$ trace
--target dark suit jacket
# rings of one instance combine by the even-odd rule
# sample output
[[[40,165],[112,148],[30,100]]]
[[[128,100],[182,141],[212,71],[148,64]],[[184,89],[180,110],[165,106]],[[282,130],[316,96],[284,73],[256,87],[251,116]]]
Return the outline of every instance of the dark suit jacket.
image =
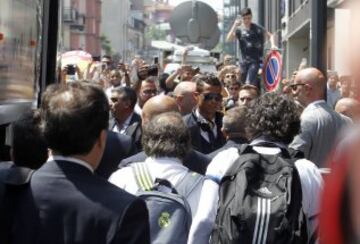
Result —
[[[141,139],[142,132],[141,125],[141,116],[137,114],[134,112],[130,121],[129,126],[125,131],[125,134],[131,137],[133,142],[134,148],[134,153],[136,153],[142,150]],[[115,125],[115,119],[112,117],[109,122],[109,130],[113,130],[113,129]]]
[[[222,147],[207,155],[210,159],[212,159],[220,152],[232,147],[238,147],[242,144],[247,143],[246,139],[240,138],[231,138],[233,139],[228,139],[224,146],[222,146]]]
[[[102,158],[98,167],[95,171],[96,174],[107,179],[118,167],[119,162],[123,159],[128,157],[133,154],[133,143],[131,137],[116,132],[108,131],[107,136],[105,148]]]
[[[186,156],[183,161],[183,164],[192,171],[196,172],[200,174],[205,175],[206,169],[209,163],[210,163],[210,159],[205,155],[197,151],[193,150],[191,150]],[[121,168],[127,166],[132,163],[137,162],[144,162],[147,157],[147,156],[144,151],[134,155],[121,161],[120,165],[119,163],[119,168]]]
[[[30,185],[23,195],[16,212],[14,228],[13,243],[25,244],[29,243],[44,244],[65,244],[82,243],[87,244],[112,243],[150,243],[148,212],[143,201],[108,182],[104,179],[92,174],[89,169],[77,164],[65,161],[51,161],[44,164],[38,171],[33,174]]]
[[[201,135],[201,129],[198,121],[194,112],[191,113],[183,117],[185,123],[189,129],[190,131],[192,144],[194,149],[202,153],[207,154],[208,154],[216,150],[221,147],[225,143],[225,139],[221,131],[222,123],[222,115],[219,113],[216,114],[215,122],[217,126],[217,138],[215,138],[215,143],[212,144],[205,140]]]

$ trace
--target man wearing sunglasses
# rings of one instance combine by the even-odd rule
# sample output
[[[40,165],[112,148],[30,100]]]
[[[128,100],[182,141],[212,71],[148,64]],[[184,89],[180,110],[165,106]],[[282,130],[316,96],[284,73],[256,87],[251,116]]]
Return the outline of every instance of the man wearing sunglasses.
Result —
[[[213,75],[197,75],[194,80],[196,83],[196,89],[195,96],[197,101],[197,105],[195,109],[192,113],[185,116],[184,121],[190,130],[193,148],[205,154],[210,153],[219,148],[224,144],[225,140],[221,132],[222,120],[223,115],[218,111],[221,109],[222,99],[221,90],[222,92],[222,86],[218,78]]]
[[[298,72],[291,86],[292,94],[294,98],[304,109],[301,115],[301,130],[300,134],[296,136],[290,146],[291,148],[304,152],[305,158],[313,162],[320,168],[325,166],[326,160],[334,146],[338,134],[350,121],[350,119],[335,112],[325,101],[326,78],[321,71],[315,68],[307,68]]]

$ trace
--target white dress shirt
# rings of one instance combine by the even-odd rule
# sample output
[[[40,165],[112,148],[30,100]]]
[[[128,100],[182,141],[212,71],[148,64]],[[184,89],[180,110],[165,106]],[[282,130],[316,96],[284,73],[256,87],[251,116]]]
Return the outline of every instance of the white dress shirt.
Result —
[[[185,176],[189,171],[189,169],[185,167],[179,159],[175,158],[166,157],[158,158],[154,158],[149,157],[145,161],[149,170],[153,180],[157,179],[165,179],[169,181],[175,187]],[[128,166],[120,169],[115,172],[110,176],[109,181],[119,187],[123,189],[132,194],[136,194],[139,189],[134,176],[132,167]],[[202,188],[202,184],[198,184],[196,187],[188,197],[187,200],[190,206],[192,211],[192,215],[194,216],[197,210],[200,194]]]
[[[124,122],[122,125],[119,125],[116,120],[115,118],[115,124],[112,130],[114,132],[120,133],[121,134],[125,134],[126,129],[129,127],[130,123],[131,120],[134,113],[133,111]]]
[[[211,121],[208,120],[201,115],[198,109],[196,109],[195,112],[196,117],[201,121],[210,125],[210,128],[212,128],[212,133],[213,131],[214,138],[217,138],[217,126],[214,119]],[[200,133],[203,138],[208,142],[210,142],[210,141],[209,137],[208,132],[204,131],[201,129],[200,128]]]

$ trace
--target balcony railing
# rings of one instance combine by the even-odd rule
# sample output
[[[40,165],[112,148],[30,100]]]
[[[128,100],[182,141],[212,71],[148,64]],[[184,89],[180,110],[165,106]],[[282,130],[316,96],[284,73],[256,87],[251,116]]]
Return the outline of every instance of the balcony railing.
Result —
[[[63,21],[66,23],[73,23],[77,20],[78,14],[77,10],[74,8],[64,8],[63,11]]]

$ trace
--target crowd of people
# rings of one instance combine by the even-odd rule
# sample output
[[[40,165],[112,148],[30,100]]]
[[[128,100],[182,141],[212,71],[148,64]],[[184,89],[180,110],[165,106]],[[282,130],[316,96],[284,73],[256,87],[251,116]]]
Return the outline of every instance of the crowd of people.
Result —
[[[206,73],[185,63],[172,74],[163,74],[160,66],[147,64],[141,57],[135,57],[130,64],[121,63],[115,64],[109,56],[104,56],[99,69],[90,67],[83,73],[77,70],[79,80],[67,82],[67,67],[61,73],[61,83],[48,86],[42,97],[40,107],[12,125],[12,163],[2,162],[0,172],[2,199],[0,210],[2,232],[0,243],[237,243],[322,243],[322,231],[318,232],[323,180],[329,173],[329,160],[343,152],[347,141],[341,141],[341,134],[359,120],[360,104],[357,100],[351,77],[338,77],[334,71],[324,75],[319,69],[310,67],[299,70],[277,91],[268,93],[260,89],[260,80],[257,75],[259,55],[264,40],[250,35],[262,33],[273,42],[272,34],[251,24],[251,11],[244,9],[241,20],[236,21],[228,36],[244,42],[262,42],[252,50],[241,50],[249,55],[239,67],[228,61],[231,56],[226,56],[215,74]],[[247,30],[236,29],[243,24]]]

